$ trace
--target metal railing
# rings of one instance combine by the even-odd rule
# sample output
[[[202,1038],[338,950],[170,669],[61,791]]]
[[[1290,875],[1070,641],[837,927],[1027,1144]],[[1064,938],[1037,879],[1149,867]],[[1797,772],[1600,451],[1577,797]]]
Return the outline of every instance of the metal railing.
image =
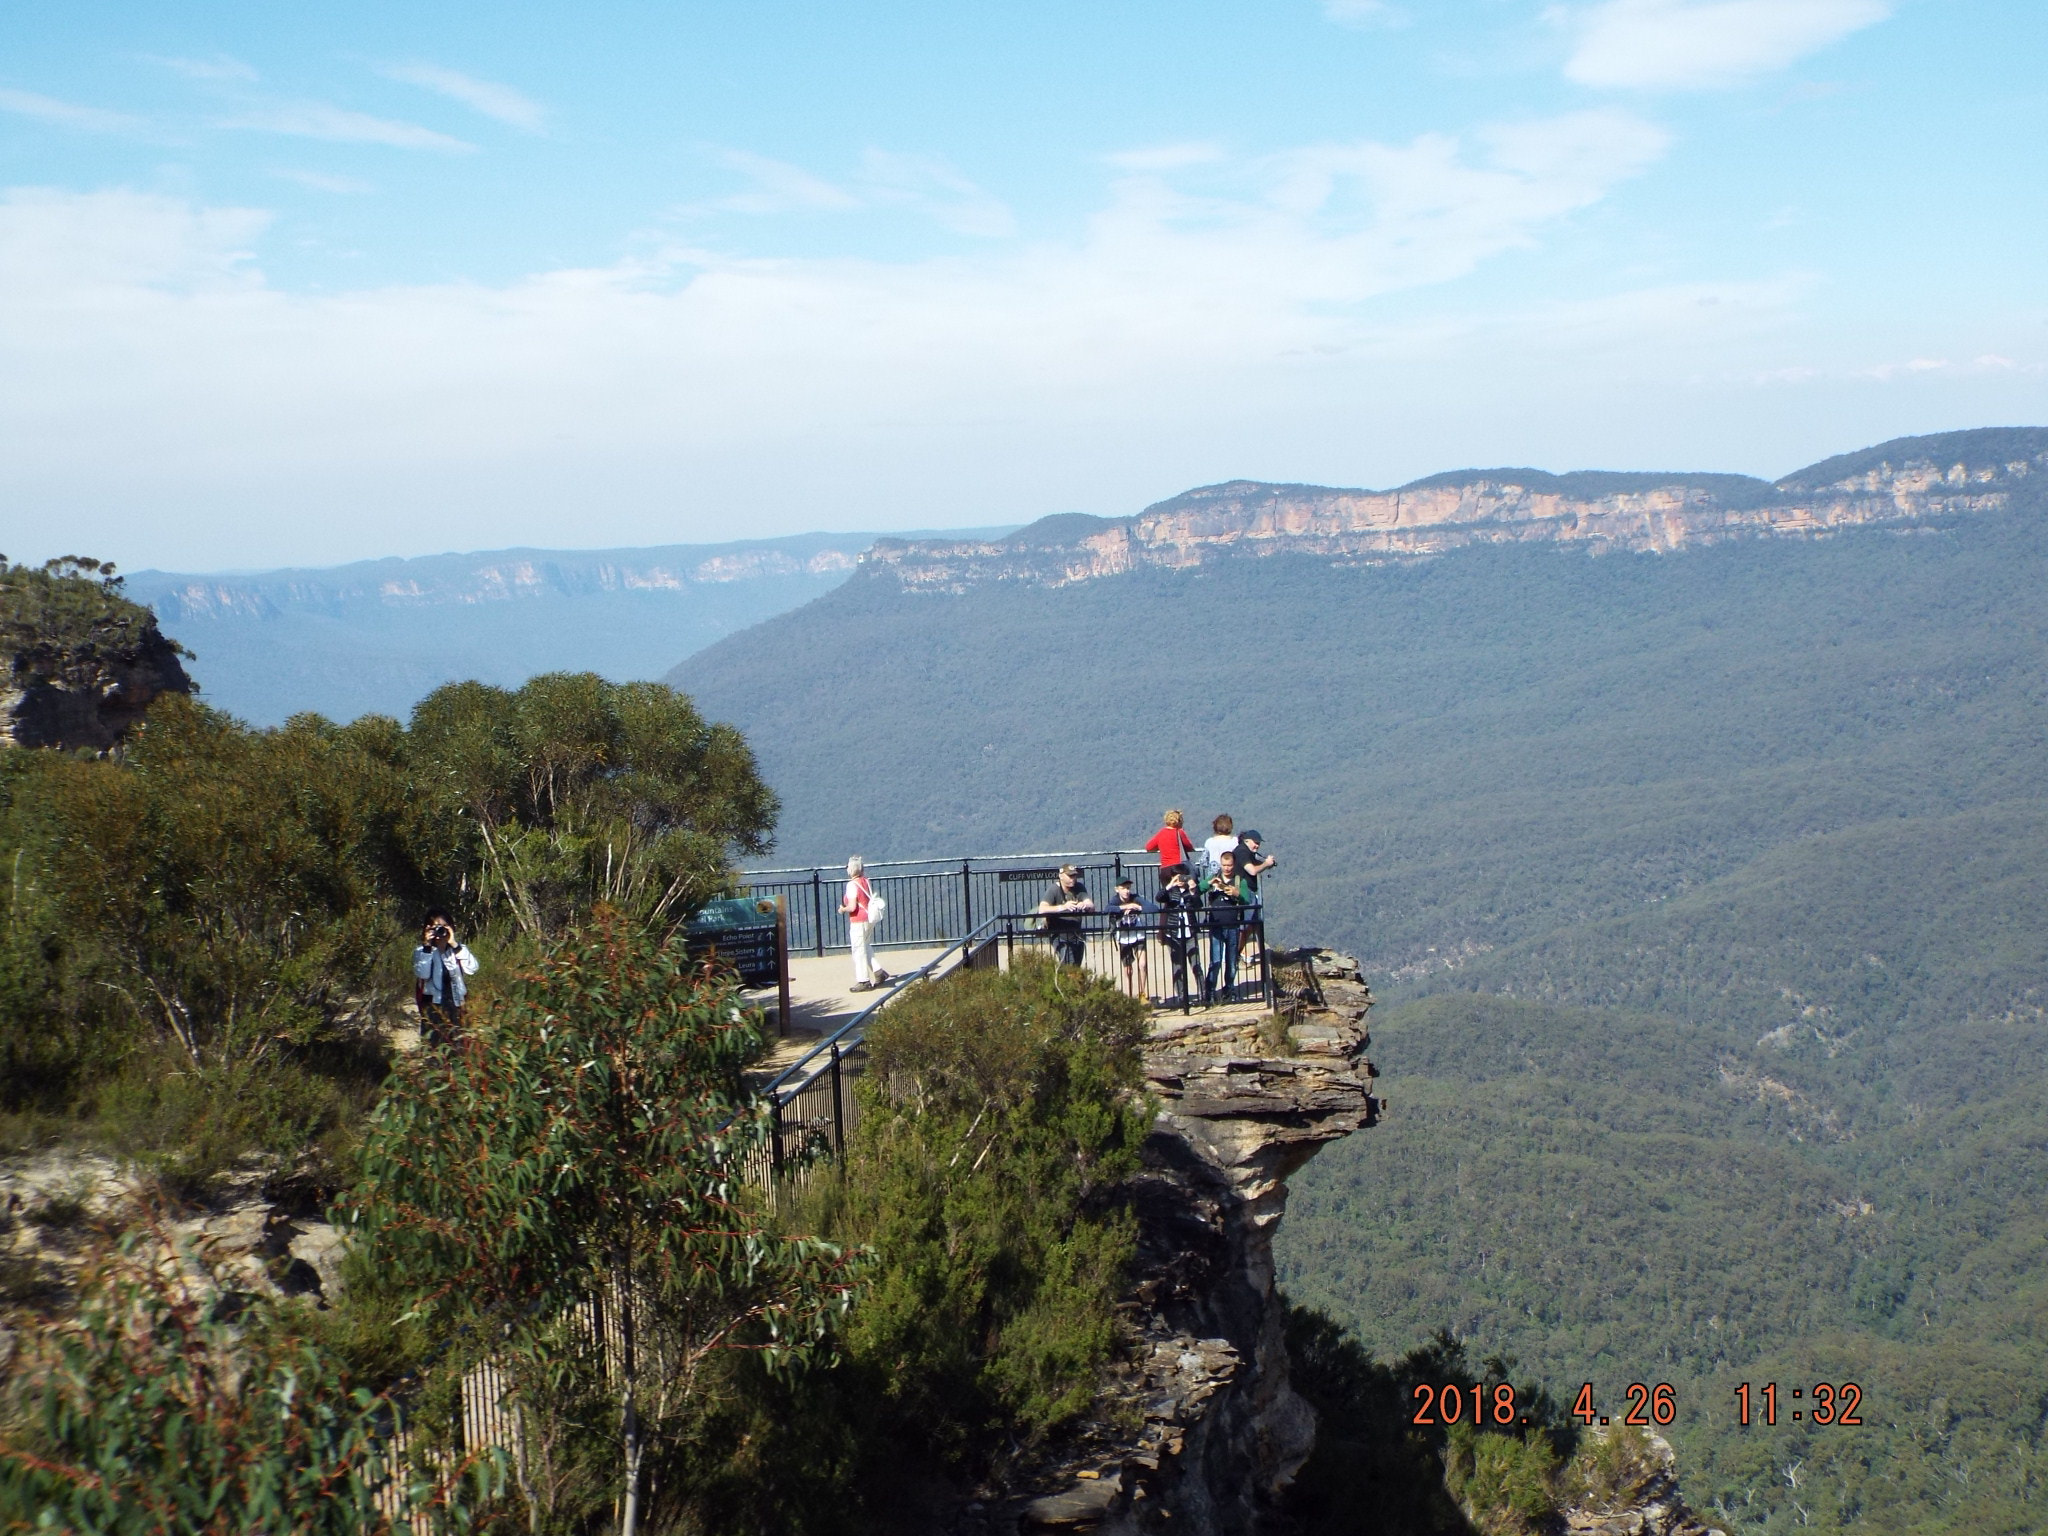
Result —
[[[840,1155],[860,1113],[850,1080],[863,1066],[868,1028],[882,1010],[911,987],[962,969],[1007,969],[1019,954],[1037,953],[1085,969],[1158,1006],[1190,1012],[1198,1006],[1249,1002],[1273,1006],[1274,977],[1259,907],[1224,907],[1125,915],[1113,911],[1068,915],[1009,912],[988,918],[919,969],[892,979],[872,1003],[827,1035],[758,1090],[769,1104],[772,1126],[763,1167],[751,1171],[758,1177],[778,1177],[817,1154]]]
[[[887,918],[876,927],[875,947],[925,946],[958,942],[994,916],[1030,914],[1063,864],[1077,865],[1096,903],[1105,905],[1117,880],[1130,877],[1143,897],[1157,896],[1157,857],[1142,850],[1097,851],[1033,853],[939,860],[873,861],[866,864],[866,877],[887,903]],[[739,876],[750,894],[763,898],[783,897],[788,915],[790,949],[820,955],[849,948],[846,921],[838,906],[847,876],[842,865],[744,871]]]

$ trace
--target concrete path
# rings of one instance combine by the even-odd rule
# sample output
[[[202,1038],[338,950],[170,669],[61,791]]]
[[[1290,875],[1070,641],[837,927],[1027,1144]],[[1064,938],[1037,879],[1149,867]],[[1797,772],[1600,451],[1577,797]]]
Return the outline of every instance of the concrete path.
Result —
[[[824,955],[793,955],[790,960],[792,1017],[789,1033],[755,1070],[778,1071],[797,1060],[816,1043],[878,1000],[878,992],[851,993],[853,977],[850,955],[841,952]],[[879,950],[876,963],[892,976],[908,976],[943,953],[946,945]],[[748,999],[772,1015],[779,1004],[776,988],[748,991]]]

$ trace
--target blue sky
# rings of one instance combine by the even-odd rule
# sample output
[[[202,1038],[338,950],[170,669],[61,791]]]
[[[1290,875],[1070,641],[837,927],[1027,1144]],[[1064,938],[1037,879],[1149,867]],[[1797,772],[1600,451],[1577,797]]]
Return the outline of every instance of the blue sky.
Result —
[[[1458,465],[1734,469],[1769,475],[1894,434],[2048,420],[2048,7],[2031,0],[1305,0],[799,6],[772,4],[26,6],[0,4],[0,549],[18,560],[78,550],[139,567],[240,568],[523,544],[587,546],[1016,521],[1067,509],[1119,515],[1192,485],[1237,476],[1382,486]]]

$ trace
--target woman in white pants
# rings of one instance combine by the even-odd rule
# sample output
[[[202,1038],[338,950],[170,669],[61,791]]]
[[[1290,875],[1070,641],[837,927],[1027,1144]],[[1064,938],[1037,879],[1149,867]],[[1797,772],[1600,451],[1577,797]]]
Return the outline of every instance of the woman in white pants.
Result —
[[[872,990],[888,981],[888,973],[874,966],[872,952],[872,920],[870,908],[874,893],[864,873],[864,861],[860,855],[849,857],[846,867],[848,878],[840,903],[840,910],[846,914],[855,979],[849,991],[858,993]]]

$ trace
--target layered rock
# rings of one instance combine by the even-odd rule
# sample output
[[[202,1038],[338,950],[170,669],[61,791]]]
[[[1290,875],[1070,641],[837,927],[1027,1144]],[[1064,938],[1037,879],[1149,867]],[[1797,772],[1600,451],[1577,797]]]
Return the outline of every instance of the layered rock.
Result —
[[[1282,1010],[1220,1009],[1191,1016],[1160,1015],[1145,1050],[1147,1078],[1161,1106],[1135,1192],[1140,1228],[1136,1278],[1127,1305],[1138,1343],[1095,1427],[1060,1465],[1041,1469],[1031,1488],[988,1512],[980,1528],[1007,1530],[1177,1531],[1199,1536],[1234,1536],[1261,1528],[1314,1445],[1314,1414],[1290,1386],[1271,1244],[1286,1203],[1286,1179],[1324,1145],[1376,1122],[1379,1112],[1364,1021],[1372,1000],[1349,958],[1316,951],[1283,967]]]
[[[1237,481],[1192,490],[1124,519],[1052,517],[1001,540],[879,540],[863,559],[863,575],[919,592],[955,592],[996,581],[1061,586],[1147,568],[1181,570],[1223,559],[1295,554],[1354,564],[1429,557],[1476,544],[1556,543],[1603,551],[1665,552],[1742,537],[1811,537],[1863,525],[1907,525],[2004,509],[2048,486],[2048,429],[1993,429],[1906,440],[1822,463],[1773,483],[1738,475],[1580,473],[1560,476],[1524,469],[1467,471],[1435,476],[1388,492]]]
[[[106,752],[117,744],[159,695],[192,690],[176,645],[161,633],[151,612],[119,596],[119,581],[92,562],[60,561],[42,569],[8,567],[0,560],[0,745]]]

